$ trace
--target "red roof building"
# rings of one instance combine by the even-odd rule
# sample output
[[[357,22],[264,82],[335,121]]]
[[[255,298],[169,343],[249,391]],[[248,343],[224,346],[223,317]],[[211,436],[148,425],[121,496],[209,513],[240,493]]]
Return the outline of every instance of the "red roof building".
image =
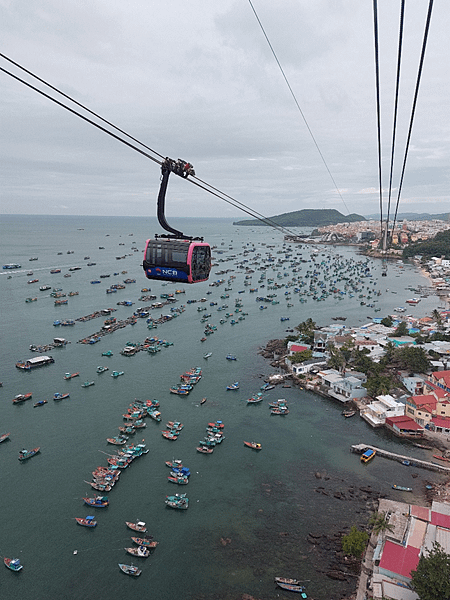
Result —
[[[400,437],[411,438],[422,437],[424,432],[424,427],[420,425],[410,417],[403,415],[405,416],[386,417],[385,426],[389,429],[396,435]]]

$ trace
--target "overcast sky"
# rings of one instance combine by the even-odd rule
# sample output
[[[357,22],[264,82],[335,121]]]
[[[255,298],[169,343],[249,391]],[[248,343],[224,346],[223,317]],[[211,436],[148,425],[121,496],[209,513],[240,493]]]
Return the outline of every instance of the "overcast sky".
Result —
[[[192,162],[198,177],[267,216],[308,208],[329,208],[366,215],[379,212],[372,0],[251,0],[343,199],[341,199],[285,82],[248,0],[121,0],[0,0],[0,52],[94,110],[162,155]],[[155,216],[160,174],[159,166],[0,71],[0,209],[2,213]],[[450,1],[435,2],[399,212],[440,212],[449,211],[450,77]],[[400,0],[378,0],[379,18],[384,189],[388,187],[400,5]],[[405,25],[394,187],[398,185],[429,0],[406,1]],[[179,178],[171,176],[167,198],[167,215],[247,218],[245,214]],[[0,57],[0,66],[35,84],[32,79]]]

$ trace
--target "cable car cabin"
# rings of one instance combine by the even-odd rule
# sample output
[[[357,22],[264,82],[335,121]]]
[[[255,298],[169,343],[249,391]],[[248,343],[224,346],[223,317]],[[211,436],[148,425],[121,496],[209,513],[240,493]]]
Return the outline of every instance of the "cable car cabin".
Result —
[[[178,239],[173,240],[157,238],[147,240],[144,255],[143,268],[148,279],[188,283],[196,283],[208,280],[211,267],[211,250],[209,244],[203,242]]]

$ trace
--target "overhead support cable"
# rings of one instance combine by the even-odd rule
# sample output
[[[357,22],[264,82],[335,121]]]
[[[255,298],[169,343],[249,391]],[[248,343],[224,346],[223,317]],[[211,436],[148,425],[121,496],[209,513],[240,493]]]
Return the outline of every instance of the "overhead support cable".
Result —
[[[383,227],[383,215],[382,172],[382,159],[381,136],[380,84],[379,73],[379,56],[378,33],[378,11],[377,0],[373,0],[374,32],[375,71],[376,81],[376,98],[377,120],[378,159],[379,196],[380,216],[380,233],[384,251],[385,250],[386,240],[386,234]]]
[[[350,212],[330,170],[327,163],[304,114],[293,90],[284,71],[280,62],[270,41],[259,17],[253,5],[251,0],[248,1],[250,5],[261,29],[272,53],[283,77],[287,86],[302,117],[307,129],[331,179],[335,188],[347,211],[350,215]]]
[[[8,61],[54,91],[61,95],[101,121],[153,153],[156,157],[151,155],[114,133],[72,108],[11,72],[0,66],[0,71],[8,75],[34,91],[80,118],[154,162],[161,165],[165,157],[149,147],[74,99],[23,67],[11,59],[0,53],[0,57]],[[271,227],[278,230],[283,233],[295,236],[295,232],[277,223],[271,217],[266,217],[260,213],[198,178],[194,176],[187,179],[191,183],[241,211]]]
[[[398,209],[402,188],[408,154],[414,119],[416,107],[420,84],[428,36],[432,13],[433,3],[434,0],[429,0],[426,24],[425,27],[421,54],[413,102],[407,139],[399,187],[397,197],[393,226],[395,229],[395,224],[397,219]]]
[[[392,139],[391,152],[390,173],[389,182],[388,201],[386,223],[386,228],[388,228],[390,213],[390,208],[392,188],[393,171],[395,148],[396,132],[398,108],[398,102],[400,82],[401,59],[402,53],[403,32],[404,16],[405,0],[401,0],[401,9],[400,16],[399,35],[398,48],[397,69],[395,97],[394,115],[393,124]]]

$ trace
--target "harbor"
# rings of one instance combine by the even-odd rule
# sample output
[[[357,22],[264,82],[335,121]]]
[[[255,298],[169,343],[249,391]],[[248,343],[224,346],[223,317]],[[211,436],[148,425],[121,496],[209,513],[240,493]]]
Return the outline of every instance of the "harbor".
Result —
[[[233,600],[246,593],[260,600],[270,600],[277,592],[275,576],[308,580],[306,592],[313,600],[339,600],[354,593],[355,577],[335,558],[340,549],[340,536],[353,525],[364,527],[380,496],[395,497],[392,483],[413,488],[412,496],[418,503],[426,500],[426,485],[438,485],[445,474],[422,469],[414,480],[409,469],[397,461],[373,460],[365,466],[348,448],[360,441],[399,455],[409,455],[404,442],[358,418],[344,419],[340,402],[297,387],[258,352],[271,339],[286,337],[290,329],[310,316],[320,325],[329,324],[335,315],[346,317],[348,326],[367,322],[367,301],[388,315],[412,287],[426,281],[413,266],[391,269],[382,286],[375,285],[382,266],[357,256],[351,248],[285,247],[281,234],[244,230],[213,220],[201,221],[201,232],[215,247],[215,265],[209,281],[189,287],[184,294],[177,294],[175,285],[152,282],[151,295],[174,294],[173,308],[185,307],[183,314],[149,330],[146,316],[93,344],[69,344],[52,349],[53,364],[26,372],[14,367],[18,357],[26,357],[31,343],[55,338],[55,319],[75,320],[80,315],[96,315],[100,322],[113,316],[103,310],[113,308],[118,322],[132,317],[145,285],[140,256],[131,250],[131,240],[145,240],[150,227],[139,219],[85,218],[33,218],[34,240],[29,242],[30,219],[18,217],[1,233],[12,255],[3,261],[25,265],[29,256],[39,256],[38,263],[45,273],[62,251],[61,273],[52,275],[56,285],[63,287],[68,269],[88,255],[99,265],[71,272],[71,287],[80,291],[67,305],[55,308],[51,297],[25,304],[27,275],[5,270],[1,284],[10,299],[5,305],[2,359],[0,421],[9,438],[1,445],[0,463],[6,484],[2,498],[3,512],[19,517],[5,522],[2,552],[7,556],[18,556],[23,564],[20,593],[22,600],[44,600],[48,595],[76,600],[87,593],[102,598],[115,593],[128,594],[130,582],[145,596],[151,583],[152,595],[167,600],[173,595],[166,582],[174,566],[190,591],[187,600]],[[106,439],[113,439],[125,408],[136,401],[157,399],[162,422],[152,419],[135,435],[150,451],[122,473],[121,482],[108,493],[109,506],[94,509],[96,528],[78,526],[75,518],[86,518],[83,497],[91,497],[90,474],[116,452]],[[143,520],[159,544],[150,564],[136,556],[142,574],[132,582],[116,566],[126,560],[129,541],[125,521]],[[165,497],[173,492],[165,463],[176,458],[190,467],[189,510],[166,509]],[[130,277],[141,283],[116,293],[117,303],[112,305],[103,285],[91,285],[93,277],[114,272],[118,244],[127,243],[123,279]],[[210,454],[196,451],[208,423],[225,422],[227,432],[219,449]],[[170,393],[183,372],[200,365],[203,377],[188,395]],[[121,355],[128,342],[141,346],[151,337],[174,342],[162,352]],[[168,422],[183,422],[184,428],[175,441],[160,435]],[[359,292],[337,293],[337,276],[352,278]],[[50,400],[35,411],[31,402],[13,404],[10,399],[32,391],[33,401]],[[77,339],[89,339],[93,332],[91,321],[76,321]],[[20,449],[41,447],[38,455],[23,463],[16,460]],[[274,417],[269,406],[282,398],[290,413]],[[430,311],[437,305],[431,294],[410,310]],[[5,595],[15,595],[17,582],[5,577]],[[414,447],[414,455],[428,462],[428,451]],[[243,440],[262,444],[259,452],[245,446]],[[248,404],[248,400],[261,392],[262,401]],[[274,388],[260,390],[269,376]],[[68,262],[66,248],[74,249],[73,262]],[[98,365],[107,365],[110,374],[97,372]],[[54,402],[55,392],[70,396]],[[300,288],[293,276],[308,283]],[[15,356],[6,340],[14,340]],[[372,277],[355,277],[358,270]],[[54,233],[48,241],[49,226]]]
[[[372,445],[358,444],[351,446],[351,452],[353,453],[362,454],[365,450],[370,449],[376,452],[376,456],[395,461],[400,463],[405,466],[415,467],[450,475],[450,467],[448,467],[406,455],[397,454]]]

